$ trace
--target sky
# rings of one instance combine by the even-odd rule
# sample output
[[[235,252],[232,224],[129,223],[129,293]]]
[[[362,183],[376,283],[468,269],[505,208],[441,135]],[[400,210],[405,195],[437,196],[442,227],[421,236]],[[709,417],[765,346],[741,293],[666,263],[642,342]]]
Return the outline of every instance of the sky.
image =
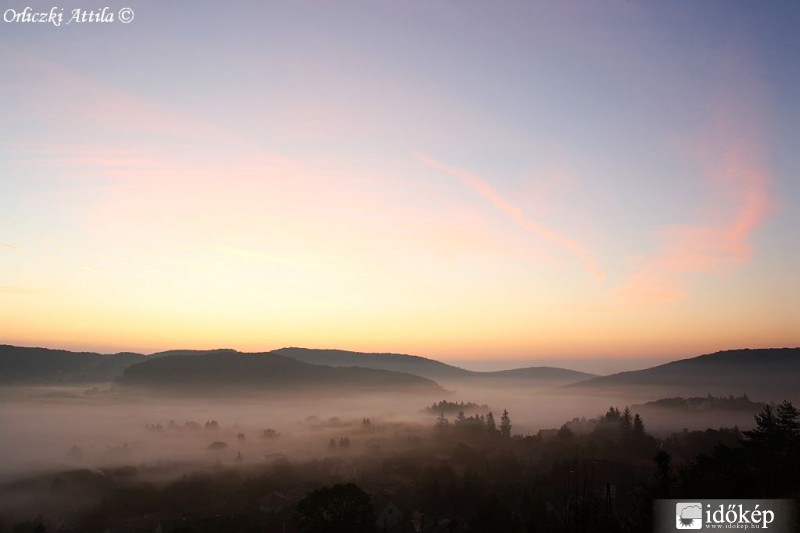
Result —
[[[227,347],[256,352],[287,346],[412,353],[449,361],[552,361],[689,357],[728,348],[800,346],[800,163],[796,146],[800,135],[800,7],[793,1],[547,2],[221,2],[136,1],[131,22],[119,20],[120,3],[109,6],[113,22],[69,22],[75,11],[103,8],[96,2],[61,4],[0,0],[0,343],[108,352]],[[61,26],[14,19],[26,8],[64,13]]]

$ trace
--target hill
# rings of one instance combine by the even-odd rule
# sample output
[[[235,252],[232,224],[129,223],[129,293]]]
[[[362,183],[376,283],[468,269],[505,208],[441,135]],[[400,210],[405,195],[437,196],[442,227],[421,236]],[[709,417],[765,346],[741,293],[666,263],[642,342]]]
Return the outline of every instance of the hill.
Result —
[[[588,373],[556,367],[526,367],[516,369],[479,373],[482,378],[490,378],[506,380],[515,380],[527,382],[538,382],[552,384],[567,384],[598,377],[594,374]]]
[[[772,349],[747,349],[724,351],[676,361],[643,370],[625,372],[594,378],[570,385],[569,388],[612,391],[634,389],[658,392],[662,389],[668,389],[672,395],[677,394],[700,395],[713,394],[724,395],[745,393],[763,400],[777,400],[800,397],[800,389],[797,385],[800,374],[800,348],[776,348]]]
[[[592,378],[595,375],[566,369],[549,367],[533,367],[491,372],[480,372],[472,371],[431,359],[418,356],[388,353],[364,353],[330,349],[322,350],[299,348],[280,348],[272,352],[304,362],[334,366],[354,366],[410,373],[445,383],[450,383],[468,381],[472,383],[477,382],[492,385],[500,382],[531,385],[556,386]]]
[[[19,347],[7,345],[0,345],[0,384],[9,385],[60,384],[71,384],[107,382],[122,374],[125,368],[137,362],[145,360],[146,356],[132,353],[122,353],[107,355],[89,352],[74,352],[32,347]]]
[[[151,359],[165,357],[169,357],[178,355],[183,356],[190,356],[205,355],[213,353],[226,353],[230,354],[241,353],[231,349],[221,349],[199,350],[176,349],[178,350],[171,350],[149,354],[146,358]]]
[[[480,383],[491,386],[513,385],[558,386],[595,377],[591,374],[553,367],[533,367],[491,372],[476,372],[420,356],[388,353],[363,353],[340,350],[320,350],[300,348],[284,348],[252,355],[270,356],[275,355],[310,364],[334,367],[355,367],[411,374],[442,383],[452,384],[468,382],[473,384]],[[0,384],[72,384],[110,381],[122,375],[124,370],[135,363],[175,357],[198,357],[213,354],[241,354],[235,350],[229,349],[199,350],[170,350],[147,355],[132,353],[121,353],[110,355],[87,352],[74,352],[41,348],[30,348],[1,345],[0,350]]]
[[[431,379],[451,379],[467,377],[477,373],[468,370],[423,357],[410,355],[387,353],[364,353],[330,349],[321,350],[292,347],[274,350],[272,353],[307,363],[337,367],[351,366],[410,373]]]
[[[332,367],[307,363],[272,353],[248,354],[225,350],[199,353],[164,356],[139,362],[128,367],[116,381],[118,385],[186,392],[196,391],[257,389],[262,390],[305,390],[343,389],[350,392],[373,391],[383,391],[444,392],[434,381],[411,374],[357,367]]]

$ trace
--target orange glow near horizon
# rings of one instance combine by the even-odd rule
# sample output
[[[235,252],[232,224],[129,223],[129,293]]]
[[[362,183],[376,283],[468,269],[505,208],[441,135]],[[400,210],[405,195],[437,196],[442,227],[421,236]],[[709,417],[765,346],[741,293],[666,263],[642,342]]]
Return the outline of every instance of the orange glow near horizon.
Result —
[[[684,357],[725,349],[800,345],[800,257],[796,243],[800,217],[796,156],[784,144],[796,127],[777,111],[797,104],[771,100],[781,91],[753,60],[758,44],[737,33],[722,45],[666,38],[646,7],[621,4],[579,17],[567,3],[542,10],[520,5],[527,18],[498,10],[489,21],[463,5],[463,19],[443,17],[429,27],[385,12],[382,4],[354,13],[345,6],[320,18],[286,7],[299,32],[263,32],[264,16],[242,22],[223,49],[199,41],[188,56],[178,28],[160,29],[137,22],[98,41],[76,32],[57,44],[19,25],[5,25],[0,54],[7,81],[0,85],[4,110],[0,146],[0,343],[110,352],[226,347],[255,352],[293,346],[417,354],[443,360]],[[210,31],[221,22],[198,13],[197,28]],[[339,31],[363,17],[371,31]]]

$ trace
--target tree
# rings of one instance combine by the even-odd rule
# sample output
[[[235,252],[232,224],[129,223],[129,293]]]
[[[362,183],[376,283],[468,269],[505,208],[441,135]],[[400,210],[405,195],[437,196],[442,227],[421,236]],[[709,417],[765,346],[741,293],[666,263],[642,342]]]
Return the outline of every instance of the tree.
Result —
[[[789,446],[795,446],[800,440],[800,412],[793,406],[791,402],[784,400],[776,409],[776,427]]]
[[[323,487],[308,494],[297,504],[295,513],[300,533],[372,533],[376,531],[376,519],[372,508],[370,496],[359,487],[351,483]]]
[[[779,433],[778,424],[774,409],[772,405],[766,405],[761,412],[755,415],[756,428],[752,430],[744,431],[743,434],[747,439],[748,444],[752,447],[771,449],[777,446]]]
[[[788,401],[784,400],[777,408],[773,405],[767,405],[755,417],[756,427],[752,430],[742,432],[747,439],[746,444],[761,451],[769,453],[794,453],[800,445],[800,412]]]
[[[623,440],[629,438],[632,432],[632,418],[631,411],[627,405],[622,413],[621,420],[621,428]]]
[[[764,485],[755,488],[759,497],[782,497],[795,493],[800,487],[800,414],[797,409],[787,400],[776,406],[766,405],[761,412],[755,415],[756,427],[751,430],[742,432],[745,437],[743,442],[746,461],[757,474],[756,479]]]
[[[645,427],[643,421],[638,413],[634,416],[633,421],[632,434],[635,439],[640,439],[645,436]]]
[[[446,428],[449,424],[449,422],[443,411],[442,411],[437,419],[436,426],[437,429],[442,429]]]
[[[501,417],[500,432],[503,437],[509,438],[511,435],[511,427],[512,427],[509,415],[507,410],[504,410]]]
[[[489,412],[486,416],[486,429],[489,434],[493,434],[497,433],[498,429],[492,412]]]
[[[670,471],[671,465],[671,457],[669,453],[663,450],[659,450],[654,457],[654,461],[656,464],[656,491],[655,495],[660,498],[668,498],[670,493],[671,477]]]

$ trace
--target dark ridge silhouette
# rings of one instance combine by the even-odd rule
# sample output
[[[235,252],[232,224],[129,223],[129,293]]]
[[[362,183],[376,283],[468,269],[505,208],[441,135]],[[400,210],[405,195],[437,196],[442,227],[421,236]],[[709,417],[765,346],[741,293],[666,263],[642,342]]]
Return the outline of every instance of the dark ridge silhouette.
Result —
[[[800,388],[797,384],[797,377],[800,373],[800,348],[774,348],[770,349],[745,349],[724,351],[676,361],[646,369],[619,373],[595,378],[566,386],[575,389],[615,390],[637,388],[647,389],[660,388],[669,388],[672,393],[701,395],[710,394],[719,394],[723,395],[747,393],[761,399],[797,398],[800,394]]]
[[[800,348],[748,349],[725,351],[672,362],[647,369],[598,377],[578,371],[549,367],[533,367],[491,372],[477,372],[418,356],[387,353],[370,354],[338,350],[318,350],[298,348],[284,348],[270,352],[246,354],[230,349],[164,351],[147,356],[134,353],[104,354],[0,345],[0,384],[64,384],[106,382],[120,376],[133,364],[180,357],[192,359],[214,355],[238,357],[282,358],[317,366],[322,365],[336,368],[351,367],[410,374],[433,381],[468,381],[473,383],[559,386],[566,385],[571,389],[615,390],[620,389],[669,389],[669,394],[696,395],[716,394],[723,395],[748,393],[759,400],[783,397],[794,399],[800,397],[800,391],[794,380],[800,369]],[[647,391],[651,397],[661,391]]]
[[[233,351],[213,351],[191,355],[173,355],[146,360],[129,366],[116,381],[118,385],[186,392],[230,389],[240,391],[245,389],[268,390],[297,390],[305,388],[320,390],[328,388],[343,388],[350,391],[385,391],[444,392],[434,381],[412,374],[356,367],[334,367],[310,364],[276,354],[244,354]]]
[[[19,347],[7,345],[0,345],[0,384],[32,385],[39,384],[70,384],[107,382],[117,377],[130,365],[146,359],[145,355],[126,352],[110,355],[87,352],[74,352],[34,347]]]
[[[552,386],[561,385],[595,377],[595,375],[566,369],[550,367],[532,367],[490,372],[477,372],[418,356],[388,353],[363,353],[331,349],[318,350],[293,347],[279,349],[271,352],[309,363],[336,366],[354,366],[412,373],[429,379],[454,381],[477,380],[516,381],[520,383],[548,385]]]
[[[514,379],[524,381],[534,381],[539,380],[549,382],[553,382],[570,383],[579,380],[590,379],[598,376],[597,375],[578,371],[554,367],[529,367],[507,370],[479,373],[480,377],[489,378]]]
[[[247,354],[232,349],[194,350],[179,349],[159,352],[148,355],[127,352],[111,355],[40,348],[27,348],[4,345],[0,347],[0,384],[12,385],[33,384],[67,384],[107,382],[121,376],[124,370],[134,363],[176,357],[198,357],[214,354],[259,356],[263,357],[280,356],[314,365],[323,365],[333,367],[352,367],[408,373],[435,381],[476,381],[495,385],[501,382],[517,384],[556,386],[589,378],[594,375],[570,370],[548,367],[536,367],[490,372],[475,372],[420,356],[386,353],[363,353],[338,350],[319,350],[299,348],[284,348],[272,351]]]
[[[394,371],[407,372],[431,379],[444,378],[460,378],[472,376],[479,373],[419,356],[389,353],[364,353],[332,349],[310,349],[295,347],[277,349],[272,352],[290,358],[312,364],[322,364],[336,367],[347,366],[355,366]]]
[[[643,410],[666,410],[681,413],[743,411],[754,414],[764,408],[767,404],[763,402],[752,401],[746,394],[741,397],[718,397],[709,395],[702,397],[695,397],[685,398],[681,397],[665,398],[631,406],[632,410],[636,412]]]
[[[182,356],[193,356],[210,354],[215,353],[226,353],[228,354],[241,353],[233,349],[225,348],[218,348],[220,349],[200,350],[195,350],[179,349],[153,353],[146,356],[149,358],[155,358],[175,356],[177,355]]]

